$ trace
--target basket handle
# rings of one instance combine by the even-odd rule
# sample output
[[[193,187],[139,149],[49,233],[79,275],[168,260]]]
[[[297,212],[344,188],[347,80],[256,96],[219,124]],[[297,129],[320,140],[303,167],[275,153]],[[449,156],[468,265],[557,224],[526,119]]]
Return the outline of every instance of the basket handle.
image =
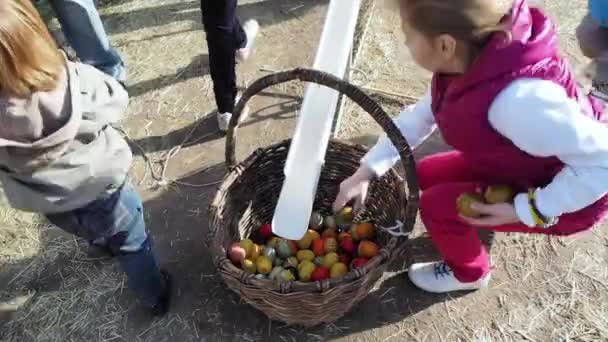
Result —
[[[252,97],[269,87],[295,80],[314,83],[331,88],[345,95],[367,112],[382,128],[400,155],[402,164],[406,174],[406,184],[408,195],[408,200],[405,211],[405,217],[403,223],[403,228],[406,232],[412,230],[415,223],[419,198],[419,187],[416,175],[415,161],[411,147],[391,118],[386,113],[381,106],[355,85],[334,76],[328,73],[308,68],[298,68],[270,74],[255,81],[244,91],[234,110],[226,137],[226,147],[225,152],[226,164],[230,169],[236,165],[235,146],[239,119],[246,104]]]

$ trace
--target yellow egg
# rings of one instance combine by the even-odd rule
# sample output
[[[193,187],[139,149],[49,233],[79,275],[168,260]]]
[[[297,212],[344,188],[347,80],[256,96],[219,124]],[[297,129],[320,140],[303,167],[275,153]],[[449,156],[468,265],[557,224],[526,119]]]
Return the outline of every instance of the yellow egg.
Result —
[[[283,264],[283,267],[286,269],[294,269],[298,267],[299,263],[299,262],[296,257],[288,257]]]
[[[323,266],[329,269],[331,269],[333,265],[339,262],[339,257],[337,253],[332,252],[325,255],[325,257],[323,259]]]
[[[301,262],[305,260],[312,261],[314,260],[315,256],[315,254],[310,250],[299,250],[296,255],[297,258],[299,262]]]
[[[492,204],[504,203],[508,203],[513,201],[514,193],[511,187],[504,185],[493,185],[488,187],[484,193],[484,198],[487,203]]]
[[[311,261],[306,260],[298,266],[298,276],[300,281],[305,282],[309,282],[311,279],[312,273],[315,271],[316,267]]]
[[[268,247],[275,248],[279,240],[279,238],[275,236],[269,239],[266,245]]]
[[[248,259],[251,255],[254,244],[255,245],[252,240],[248,239],[244,239],[240,241],[240,246],[246,251],[246,255]]]
[[[320,239],[321,237],[321,236],[317,231],[309,229],[307,232],[307,235],[309,235],[312,241],[313,240]]]
[[[299,272],[300,268],[305,267],[310,264],[312,264],[314,267],[314,263],[310,261],[306,260],[302,261],[302,262],[298,264],[297,269]]]
[[[252,261],[249,259],[245,259],[242,264],[242,269],[247,272],[252,273],[256,273],[256,264]]]
[[[303,238],[297,241],[296,243],[299,249],[308,249],[312,243],[313,239],[312,239],[310,234],[306,233]]]
[[[262,256],[258,257],[255,263],[256,263],[256,268],[258,273],[263,274],[267,274],[271,272],[273,267],[271,259],[265,256]]]
[[[464,216],[474,218],[482,215],[470,206],[474,203],[483,203],[483,199],[480,194],[472,193],[463,193],[457,198],[456,202],[456,206],[460,214]]]
[[[353,213],[352,208],[348,207],[344,207],[336,216],[336,220],[335,220],[337,225],[340,229],[345,230],[349,228],[352,223],[353,219]]]
[[[291,271],[287,270],[283,270],[277,277],[276,280],[280,282],[284,282],[296,280],[294,275]]]
[[[343,263],[338,262],[332,266],[330,270],[330,274],[331,278],[338,278],[344,276],[348,271],[348,267]]]
[[[257,260],[262,253],[262,250],[260,246],[256,244],[253,244],[250,255],[248,257],[250,260],[255,261]]]

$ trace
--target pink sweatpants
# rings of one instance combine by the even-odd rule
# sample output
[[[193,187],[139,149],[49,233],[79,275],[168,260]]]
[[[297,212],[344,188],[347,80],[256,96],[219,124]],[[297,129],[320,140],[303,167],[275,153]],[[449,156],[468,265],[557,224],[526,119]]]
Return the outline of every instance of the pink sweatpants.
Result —
[[[466,223],[459,217],[456,207],[456,198],[464,192],[473,192],[493,184],[493,180],[477,175],[472,168],[467,165],[460,152],[455,151],[431,156],[417,162],[417,173],[422,193],[420,201],[420,211],[423,222],[432,239],[434,244],[446,262],[452,269],[456,278],[463,282],[472,282],[479,279],[489,272],[490,268],[488,255],[479,238],[477,229],[489,229],[496,232],[511,232],[534,233],[557,235],[571,235],[591,228],[608,210],[608,201],[606,197],[589,207],[578,212],[561,216],[559,223],[548,230],[528,227],[522,224],[515,224],[492,227],[474,227]]]

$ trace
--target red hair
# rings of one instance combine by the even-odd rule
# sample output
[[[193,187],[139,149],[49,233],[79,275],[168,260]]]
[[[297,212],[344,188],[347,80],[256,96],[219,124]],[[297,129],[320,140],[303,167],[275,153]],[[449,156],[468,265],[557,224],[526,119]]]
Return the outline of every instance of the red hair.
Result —
[[[29,0],[0,0],[0,90],[13,96],[20,97],[27,97],[36,92],[45,91],[50,91],[56,88],[61,75],[65,68],[64,59],[38,12]]]

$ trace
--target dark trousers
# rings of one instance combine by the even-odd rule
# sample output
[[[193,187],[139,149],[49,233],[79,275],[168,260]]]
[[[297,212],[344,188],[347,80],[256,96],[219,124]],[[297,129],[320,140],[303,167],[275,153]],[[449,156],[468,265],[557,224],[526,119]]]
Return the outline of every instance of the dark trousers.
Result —
[[[236,83],[235,59],[236,51],[246,45],[247,41],[246,35],[236,15],[237,0],[201,0],[201,6],[202,18],[208,46],[210,73],[213,81],[216,104],[220,113],[232,113],[237,92]]]

